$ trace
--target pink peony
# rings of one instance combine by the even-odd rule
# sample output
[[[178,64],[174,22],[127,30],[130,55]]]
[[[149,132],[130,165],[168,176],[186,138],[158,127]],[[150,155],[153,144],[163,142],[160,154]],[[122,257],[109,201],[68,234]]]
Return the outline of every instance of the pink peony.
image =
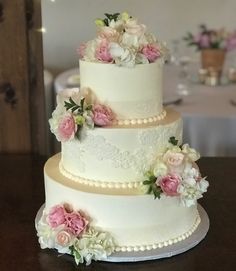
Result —
[[[107,63],[109,63],[113,61],[113,59],[110,53],[109,48],[109,44],[107,40],[105,39],[103,39],[99,44],[97,48],[96,47],[95,57],[100,61]]]
[[[155,60],[159,58],[161,55],[159,48],[158,49],[157,45],[153,44],[149,44],[145,45],[141,50],[141,53],[147,58],[150,63],[155,62]]]
[[[95,125],[100,126],[104,126],[111,125],[113,120],[114,120],[114,115],[111,109],[110,108],[100,104],[95,104],[93,108],[93,120]]]
[[[59,205],[57,205],[52,208],[51,209],[48,216],[48,221],[49,225],[53,228],[55,228],[64,223],[65,221],[65,215],[66,213],[64,207]]]
[[[58,136],[61,141],[64,142],[73,138],[77,130],[77,126],[74,119],[73,115],[68,113],[68,114],[63,117],[59,123],[58,130]]]
[[[177,190],[180,183],[180,176],[174,174],[170,174],[166,176],[157,181],[157,185],[160,185],[161,188],[164,193],[168,196],[177,196],[178,194]]]
[[[73,233],[73,234],[77,236],[82,232],[84,231],[88,223],[88,221],[78,212],[72,212],[70,213],[66,213],[65,218],[65,225],[69,231]]]

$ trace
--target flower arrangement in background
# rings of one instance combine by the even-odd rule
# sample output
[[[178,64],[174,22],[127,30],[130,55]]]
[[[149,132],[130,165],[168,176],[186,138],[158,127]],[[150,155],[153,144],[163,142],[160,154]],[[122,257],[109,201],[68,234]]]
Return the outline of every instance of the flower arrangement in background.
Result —
[[[51,120],[49,118],[50,129],[52,133],[54,133],[58,141],[62,141],[63,142],[71,140],[75,138],[80,139],[80,135],[82,128],[90,128],[108,126],[112,124],[113,120],[115,120],[115,116],[111,109],[105,105],[101,104],[96,101],[95,97],[92,97],[92,93],[90,89],[86,88],[80,90],[76,88],[71,89],[66,89],[61,92],[60,93],[57,98],[57,108],[53,111]]]
[[[113,239],[109,233],[100,231],[90,226],[88,220],[81,212],[73,210],[70,206],[65,204],[66,205],[58,205],[54,206],[47,212],[44,210],[43,214],[37,225],[37,234],[39,238],[39,242],[42,249],[49,248],[55,248],[59,253],[66,254],[72,254],[77,264],[86,262],[86,266],[90,264],[92,260],[105,260],[114,250],[115,244]]]
[[[146,31],[146,27],[144,24],[140,24],[136,19],[130,16],[127,12],[122,12],[124,13],[105,14],[105,19],[96,19],[95,22],[98,29],[96,38],[81,45],[78,51],[80,58],[86,61],[108,63],[114,63],[121,66],[133,67],[136,64],[143,64],[152,63],[159,59],[163,59],[168,55],[168,51],[162,42],[157,41],[153,34]]]
[[[210,49],[221,49],[226,51],[230,51],[236,48],[236,31],[232,32],[227,32],[224,28],[217,30],[212,29],[208,29],[206,25],[202,24],[204,25],[200,25],[199,29],[200,29],[198,33],[197,34],[193,34],[189,32],[184,38],[184,39],[187,43],[187,45],[191,46],[195,46],[197,50]]]
[[[206,179],[201,177],[200,173],[195,163],[200,157],[199,153],[188,145],[186,144],[179,146],[178,141],[172,136],[169,141],[169,145],[165,151],[158,156],[155,164],[152,169],[146,173],[147,179],[142,183],[146,186],[148,194],[154,194],[154,198],[160,198],[162,194],[171,197],[179,197],[182,204],[188,207],[197,203],[197,199],[201,198],[203,193],[207,191],[207,188],[209,184]]]

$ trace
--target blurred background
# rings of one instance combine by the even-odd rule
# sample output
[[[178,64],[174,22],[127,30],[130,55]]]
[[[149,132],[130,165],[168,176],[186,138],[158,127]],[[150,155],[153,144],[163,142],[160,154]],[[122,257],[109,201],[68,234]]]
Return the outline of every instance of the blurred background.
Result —
[[[96,31],[94,20],[99,17],[103,17],[105,12],[111,13],[127,11],[147,26],[149,30],[155,34],[159,39],[165,41],[169,47],[173,47],[174,40],[180,40],[185,36],[188,31],[192,32],[196,32],[199,24],[205,23],[211,28],[219,28],[224,27],[227,29],[232,30],[236,28],[236,0],[200,0],[196,1],[182,0],[148,0],[144,1],[138,0],[121,0],[117,1],[105,0],[71,0],[67,1],[63,0],[42,0],[42,21],[45,32],[43,36],[44,65],[55,74],[64,70],[78,65],[78,58],[76,51],[80,43],[94,38]],[[184,48],[190,53],[195,54],[195,49]]]
[[[96,27],[94,22],[96,18],[104,18],[104,13],[113,13],[126,11],[147,26],[148,31],[153,33],[159,40],[164,41],[170,50],[171,56],[164,66],[163,91],[163,101],[165,106],[170,107],[181,113],[184,124],[183,140],[201,152],[202,156],[236,156],[236,15],[236,0],[200,0],[196,1],[182,0],[121,0],[117,1],[105,0],[13,0],[9,1],[0,1],[0,153],[37,153],[50,155],[60,150],[60,145],[55,140],[49,129],[48,121],[55,107],[56,96],[63,88],[79,87],[80,80],[79,73],[79,58],[77,54],[77,50],[80,44],[96,37]],[[207,27],[207,32],[203,29],[198,29],[202,23]],[[194,41],[196,46],[189,46]],[[183,40],[187,35],[189,40]],[[229,35],[231,39],[228,45]]]

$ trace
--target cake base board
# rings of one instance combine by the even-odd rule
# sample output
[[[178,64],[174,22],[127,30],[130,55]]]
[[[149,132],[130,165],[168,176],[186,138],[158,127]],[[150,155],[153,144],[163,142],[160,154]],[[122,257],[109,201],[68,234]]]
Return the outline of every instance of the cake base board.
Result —
[[[110,256],[106,259],[102,260],[109,262],[133,262],[153,260],[171,257],[185,252],[191,249],[200,243],[205,237],[209,229],[210,224],[208,215],[202,206],[198,203],[198,209],[201,221],[194,233],[186,239],[175,244],[160,248],[148,250],[135,252],[134,251],[128,252],[115,252]],[[35,227],[41,217],[45,205],[43,204],[37,213],[35,220]]]

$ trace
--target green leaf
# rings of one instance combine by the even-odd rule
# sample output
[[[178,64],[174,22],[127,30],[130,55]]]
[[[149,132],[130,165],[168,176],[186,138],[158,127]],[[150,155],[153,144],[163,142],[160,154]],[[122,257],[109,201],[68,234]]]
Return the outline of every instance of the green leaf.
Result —
[[[152,185],[152,188],[155,200],[156,198],[160,199],[160,198],[162,191],[160,187],[155,185],[156,186]]]
[[[147,194],[151,194],[152,192],[152,186],[150,185],[147,191]]]
[[[85,98],[82,98],[80,102],[80,106],[82,111],[84,111],[84,106]]]
[[[169,138],[169,143],[173,144],[175,147],[178,143],[178,140],[173,136]]]
[[[64,101],[64,105],[66,109],[67,110],[71,110],[73,112],[79,109],[81,107],[75,103],[71,97],[70,96],[69,101],[70,102]]]
[[[149,177],[149,179],[151,183],[155,183],[157,179],[156,176],[152,175]]]
[[[142,182],[144,183],[142,184],[146,185],[150,185],[152,182],[150,180],[146,180]]]
[[[109,21],[106,17],[103,21],[106,26],[109,26]]]
[[[80,130],[81,126],[78,125],[77,132],[76,130],[75,137],[77,137],[78,140],[82,139],[80,137]]]
[[[73,255],[76,263],[78,266],[81,261],[82,257],[78,251],[78,250],[75,249],[74,246],[70,246],[69,248],[71,252],[71,255]]]
[[[85,110],[87,111],[91,111],[93,107],[91,104],[87,106]]]
[[[112,20],[112,14],[105,13],[105,16],[110,20]]]
[[[118,17],[119,17],[120,13],[117,13],[113,14],[113,17],[114,21],[117,21]]]

